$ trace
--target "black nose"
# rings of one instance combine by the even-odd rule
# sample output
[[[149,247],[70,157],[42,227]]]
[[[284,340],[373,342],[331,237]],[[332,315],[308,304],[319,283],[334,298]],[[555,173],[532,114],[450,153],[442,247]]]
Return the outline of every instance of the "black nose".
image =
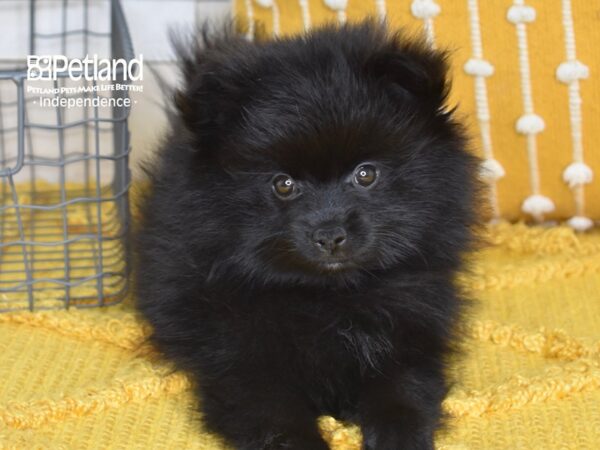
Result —
[[[322,228],[315,231],[312,236],[313,242],[321,251],[332,254],[346,243],[347,235],[343,227],[336,226],[338,227]]]

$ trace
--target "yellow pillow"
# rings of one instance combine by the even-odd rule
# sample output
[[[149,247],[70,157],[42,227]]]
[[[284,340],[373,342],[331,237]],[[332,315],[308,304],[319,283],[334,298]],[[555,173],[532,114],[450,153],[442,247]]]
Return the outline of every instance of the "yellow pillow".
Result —
[[[410,32],[425,33],[434,45],[451,51],[453,86],[450,100],[464,116],[477,150],[487,161],[484,168],[490,179],[490,201],[496,217],[541,221],[551,219],[568,219],[569,225],[580,230],[588,229],[600,215],[600,198],[597,180],[593,182],[593,173],[600,173],[600,84],[597,80],[600,73],[600,9],[594,1],[522,0],[357,0],[233,0],[236,14],[251,36],[258,28],[274,36],[298,33],[312,26],[329,21],[356,21],[368,15],[382,17],[386,15],[391,28],[402,27]]]

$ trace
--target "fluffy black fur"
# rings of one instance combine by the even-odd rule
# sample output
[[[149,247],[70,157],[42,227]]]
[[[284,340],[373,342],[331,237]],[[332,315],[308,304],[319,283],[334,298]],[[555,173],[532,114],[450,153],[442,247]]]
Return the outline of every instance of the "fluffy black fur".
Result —
[[[142,204],[143,219],[137,241],[137,292],[139,309],[154,328],[152,340],[165,356],[194,378],[205,425],[238,449],[327,449],[314,420],[326,413],[362,426],[365,450],[433,449],[433,435],[442,422],[441,403],[448,390],[444,372],[464,300],[452,281],[472,240],[472,226],[475,222],[476,160],[467,152],[463,130],[444,105],[448,88],[445,55],[374,22],[322,28],[299,37],[251,43],[231,31],[212,36],[204,34],[192,45],[178,47],[185,85],[175,94],[176,117],[151,172],[152,188]],[[297,188],[289,198],[278,198],[272,185],[275,174],[289,174]],[[379,177],[366,188],[355,180],[355,169],[365,162]]]

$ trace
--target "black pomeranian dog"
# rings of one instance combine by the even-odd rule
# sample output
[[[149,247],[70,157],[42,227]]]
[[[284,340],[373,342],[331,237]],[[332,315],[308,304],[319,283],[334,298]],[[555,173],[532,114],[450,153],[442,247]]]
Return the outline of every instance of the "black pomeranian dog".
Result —
[[[153,186],[142,203],[142,224],[137,240],[137,300],[140,311],[153,327],[152,342],[176,367],[192,375],[205,426],[236,449],[328,449],[319,433],[315,418],[325,413],[361,426],[365,450],[433,449],[434,432],[443,424],[442,402],[449,388],[444,369],[456,342],[456,328],[465,300],[453,280],[473,239],[473,226],[477,221],[477,159],[468,153],[463,129],[444,104],[448,91],[446,55],[371,20],[353,25],[321,27],[302,36],[250,43],[234,31],[201,35],[194,44],[178,46],[184,85],[173,95],[176,115],[157,160],[149,170]]]

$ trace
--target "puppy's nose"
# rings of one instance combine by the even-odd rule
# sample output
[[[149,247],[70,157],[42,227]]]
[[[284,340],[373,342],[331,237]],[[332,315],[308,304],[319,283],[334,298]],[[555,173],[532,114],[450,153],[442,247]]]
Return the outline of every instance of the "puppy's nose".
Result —
[[[345,229],[339,226],[335,227],[318,229],[312,234],[313,243],[322,251],[326,253],[333,254],[338,249],[344,245],[347,239],[347,235]]]

